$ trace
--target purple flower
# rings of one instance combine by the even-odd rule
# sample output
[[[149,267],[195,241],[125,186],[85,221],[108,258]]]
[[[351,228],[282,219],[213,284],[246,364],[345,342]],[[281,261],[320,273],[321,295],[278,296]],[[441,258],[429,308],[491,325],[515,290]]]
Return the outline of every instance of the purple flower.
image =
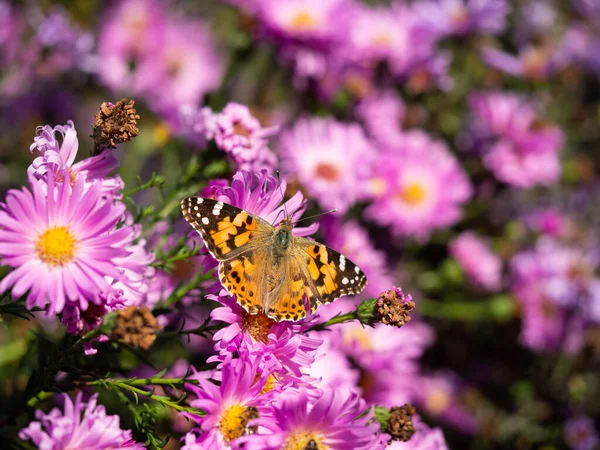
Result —
[[[560,163],[559,154],[564,141],[564,135],[561,129],[556,126],[542,123],[533,107],[518,96],[510,93],[491,92],[474,94],[469,99],[474,116],[472,125],[473,133],[483,155],[483,163],[500,181],[519,187],[528,188],[540,184],[549,184],[557,181],[560,176]]]
[[[276,372],[284,375],[290,373],[296,376],[302,376],[300,368],[309,366],[313,361],[316,351],[322,341],[302,334],[311,326],[308,322],[292,322],[288,321],[276,322],[268,317],[264,313],[254,314],[247,313],[232,297],[226,296],[214,297],[208,296],[224,304],[211,312],[211,318],[229,324],[215,333],[214,337],[216,350],[223,356],[230,354],[236,351],[243,351],[254,357],[263,356],[263,366],[270,372]]]
[[[142,95],[142,81],[150,75],[140,68],[145,60],[153,57],[159,51],[164,39],[164,31],[166,24],[167,13],[162,0],[125,0],[108,9],[102,20],[98,40],[98,59],[102,62],[98,66],[97,71],[101,82],[112,90],[129,92],[133,95]]]
[[[467,434],[476,434],[478,427],[477,419],[474,414],[461,404],[461,400],[464,390],[463,384],[456,374],[446,371],[440,371],[430,375],[421,375],[418,380],[418,386],[416,389],[416,397],[414,401],[416,405],[424,410],[429,414],[439,420],[449,424]]]
[[[123,183],[119,175],[108,176],[118,168],[119,163],[110,149],[105,149],[99,155],[90,157],[74,164],[75,159],[77,155],[79,144],[76,130],[72,121],[68,121],[66,125],[53,127],[49,125],[37,127],[34,142],[30,147],[31,153],[37,150],[40,154],[28,168],[28,174],[39,179],[44,179],[49,171],[53,172],[55,181],[61,183],[67,178],[72,186],[78,177],[82,177],[87,190],[93,183],[98,181],[106,195],[116,195],[123,187]],[[57,135],[61,137],[59,142]]]
[[[207,142],[213,140],[217,127],[217,119],[218,115],[213,112],[211,108],[207,106],[200,108],[189,105],[184,105],[179,109],[179,113],[176,117],[174,126],[175,132],[181,135],[185,138],[199,147],[205,147]]]
[[[265,34],[279,40],[285,44],[300,44],[317,47],[329,46],[342,41],[350,23],[354,3],[350,0],[264,0],[256,2],[257,16]]]
[[[167,22],[160,46],[150,57],[142,59],[139,71],[147,74],[140,81],[140,87],[147,95],[152,106],[162,112],[177,111],[180,106],[188,104],[195,105],[201,101],[205,94],[217,88],[220,84],[225,70],[224,63],[208,27],[204,22],[178,18],[170,18]]]
[[[498,256],[491,252],[487,244],[478,236],[472,232],[463,232],[450,242],[450,253],[456,260],[471,282],[477,286],[486,290],[494,292],[499,290],[501,286],[501,280],[502,262]]]
[[[368,409],[366,403],[355,394],[350,391],[334,390],[326,391],[316,398],[304,389],[279,397],[272,405],[272,419],[265,426],[270,433],[254,436],[245,443],[244,450],[278,450],[283,448],[298,449],[310,448],[310,442],[314,441],[318,448],[324,447],[333,450],[339,450],[351,448],[355,450],[372,450],[379,447],[379,424],[374,420],[372,409]]]
[[[594,422],[590,417],[582,416],[570,418],[565,424],[564,435],[565,440],[572,450],[595,450],[600,440]]]
[[[262,168],[272,169],[276,163],[276,157],[267,147],[267,138],[278,132],[278,127],[263,128],[258,120],[251,113],[247,106],[236,103],[228,103],[222,111],[216,118],[216,129],[213,137],[218,147],[230,155],[239,170],[245,170],[258,173]]]
[[[78,392],[74,404],[67,394],[63,394],[64,404],[64,412],[55,407],[49,414],[44,414],[42,410],[37,410],[35,415],[38,421],[33,421],[25,428],[20,431],[19,437],[24,440],[31,439],[38,448],[46,450],[82,449],[91,450],[143,450],[145,446],[132,440],[131,430],[122,430],[119,423],[120,419],[118,415],[107,415],[103,405],[97,405],[97,394],[93,395],[88,402],[81,401],[82,393]]]
[[[383,291],[389,288],[394,284],[390,270],[390,265],[386,260],[386,256],[384,252],[375,248],[366,230],[356,222],[341,223],[336,219],[327,220],[325,217],[321,222],[323,226],[325,237],[325,242],[332,248],[338,251],[354,262],[360,267],[366,275],[369,282],[363,294],[365,296],[377,297]]]
[[[471,183],[455,158],[448,150],[444,142],[433,139],[424,132],[410,131],[405,134],[405,139],[398,147],[386,150],[380,158],[370,185],[376,200],[365,211],[366,216],[380,225],[387,226],[396,234],[414,237],[418,239],[426,239],[433,230],[447,227],[457,222],[461,215],[460,206],[470,198],[472,191]]]
[[[218,450],[222,449],[239,448],[239,438],[244,435],[248,439],[248,435],[259,425],[266,426],[270,420],[271,411],[267,404],[271,397],[268,393],[262,394],[268,374],[260,374],[256,363],[244,358],[236,359],[228,358],[222,366],[222,370],[217,376],[220,382],[218,386],[209,379],[201,376],[195,377],[198,381],[198,386],[190,384],[186,385],[187,389],[197,397],[190,402],[191,406],[202,410],[205,414],[199,415],[183,413],[199,425],[199,429],[191,432],[185,437],[185,444],[182,450],[211,449]]]
[[[332,346],[347,355],[356,365],[360,372],[358,387],[362,392],[362,396],[370,403],[381,404],[390,407],[412,401],[416,398],[416,381],[418,377],[419,367],[418,360],[422,355],[426,347],[433,342],[433,333],[428,325],[412,321],[400,329],[380,324],[372,328],[365,328],[359,323],[350,323],[339,325],[331,338]],[[398,384],[399,377],[406,380],[414,379],[415,383],[406,383]]]
[[[386,447],[389,450],[448,450],[448,448],[442,430],[438,428],[431,428],[421,420],[421,419],[418,415],[414,415],[412,421],[416,429],[416,433],[406,442],[392,441],[390,445]],[[389,439],[384,438],[388,435],[382,435],[384,443]]]
[[[431,0],[415,3],[415,10],[420,19],[431,29],[435,31],[441,37],[456,35],[466,35],[472,33],[495,34],[499,33],[505,28],[505,20],[510,8],[505,0]]]
[[[523,77],[535,79],[543,79],[553,74],[562,68],[565,62],[563,58],[563,54],[559,46],[540,45],[538,46],[527,46],[522,49],[517,56],[512,55],[501,50],[491,47],[485,47],[482,52],[482,56],[485,62],[491,66],[504,72],[517,77]]]
[[[338,122],[330,118],[308,118],[298,120],[292,128],[283,132],[280,138],[280,153],[282,157],[282,165],[287,173],[295,175],[310,194],[316,198],[324,209],[336,208],[341,215],[356,202],[367,198],[368,194],[367,182],[372,173],[372,168],[375,157],[372,147],[359,124]]]
[[[62,312],[66,302],[77,303],[82,310],[86,310],[91,303],[101,304],[100,294],[108,292],[111,288],[107,277],[117,279],[121,277],[115,259],[125,257],[130,253],[122,244],[130,232],[129,227],[116,228],[125,211],[125,205],[106,197],[99,183],[95,183],[85,190],[83,177],[76,179],[73,187],[68,183],[55,184],[53,174],[49,171],[47,195],[39,181],[30,178],[32,192],[26,189],[9,191],[5,203],[0,205],[0,255],[2,264],[16,268],[0,281],[0,292],[10,287],[15,299],[27,292],[27,308],[48,306],[48,315]]]
[[[521,340],[524,345],[536,350],[557,350],[562,349],[572,352],[578,351],[583,346],[583,334],[586,328],[600,323],[600,280],[593,274],[598,262],[595,252],[587,252],[580,248],[567,247],[550,238],[541,238],[533,250],[525,251],[516,254],[511,262],[512,280],[511,290],[522,307],[522,325]]]
[[[356,113],[364,123],[366,129],[371,137],[383,147],[395,145],[403,139],[402,124],[405,118],[406,113],[404,104],[399,96],[396,92],[390,90],[388,91],[378,91],[370,94],[362,99],[356,108]]]

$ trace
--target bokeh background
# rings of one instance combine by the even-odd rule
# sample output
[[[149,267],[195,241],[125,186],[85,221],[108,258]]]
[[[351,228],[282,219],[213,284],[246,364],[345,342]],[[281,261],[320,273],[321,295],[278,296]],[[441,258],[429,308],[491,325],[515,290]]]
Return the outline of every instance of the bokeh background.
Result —
[[[76,124],[80,159],[93,150],[92,124],[102,102],[133,98],[139,116],[139,136],[115,150],[126,192],[158,174],[162,186],[133,193],[128,204],[137,214],[151,253],[165,253],[164,232],[176,240],[188,231],[178,216],[177,197],[190,167],[201,166],[203,175],[185,189],[200,191],[209,179],[229,179],[236,170],[280,172],[290,194],[301,189],[313,215],[334,208],[338,211],[316,219],[322,224],[316,236],[360,264],[370,279],[365,298],[397,285],[414,297],[417,328],[397,337],[348,329],[346,337],[375,352],[383,342],[396,342],[393,365],[368,367],[350,351],[342,370],[354,373],[365,396],[378,403],[400,398],[412,402],[427,423],[441,427],[451,449],[597,449],[600,406],[600,281],[598,274],[600,127],[600,2],[593,0],[419,0],[405,2],[346,0],[118,1],[0,1],[0,193],[25,184],[36,149],[30,149],[38,126]],[[8,316],[0,329],[0,392],[7,396],[27,382],[33,329],[54,339],[64,333],[61,326],[41,317],[28,322]],[[179,359],[203,363],[212,351],[204,339],[195,337],[190,343],[158,342],[151,356],[158,367],[170,367]],[[323,310],[325,316],[354,306],[359,299],[339,300]],[[194,274],[179,265],[170,288]],[[207,313],[190,301],[185,314],[203,318]],[[119,412],[118,401],[107,396],[106,405]],[[121,411],[122,423],[132,426],[126,411]],[[169,225],[158,229],[156,214]],[[261,145],[243,147],[248,137]],[[167,431],[168,416],[159,423]]]

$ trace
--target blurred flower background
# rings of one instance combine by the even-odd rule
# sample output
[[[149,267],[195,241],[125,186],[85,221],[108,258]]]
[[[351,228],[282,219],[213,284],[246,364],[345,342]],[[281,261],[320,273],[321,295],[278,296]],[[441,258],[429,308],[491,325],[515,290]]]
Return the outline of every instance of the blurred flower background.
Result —
[[[218,449],[557,449],[592,450],[600,447],[600,53],[600,3],[595,0],[234,0],[0,1],[0,440],[2,448],[85,449],[149,448]],[[221,285],[213,272],[217,264],[181,215],[180,200],[190,194],[219,199],[277,224],[289,212],[296,236],[310,236],[340,252],[361,267],[370,282],[363,293],[324,305],[301,322],[276,322],[264,315],[250,316]],[[299,224],[300,218],[329,212]]]

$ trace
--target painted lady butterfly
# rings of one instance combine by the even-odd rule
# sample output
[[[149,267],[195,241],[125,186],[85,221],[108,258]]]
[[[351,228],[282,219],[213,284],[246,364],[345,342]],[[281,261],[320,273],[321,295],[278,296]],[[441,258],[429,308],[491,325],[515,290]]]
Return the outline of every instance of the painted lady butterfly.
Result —
[[[322,303],[331,302],[341,296],[361,293],[368,282],[361,269],[344,256],[320,243],[305,238],[292,236],[292,217],[286,217],[276,228],[261,218],[229,204],[207,198],[187,197],[180,202],[184,217],[199,233],[211,254],[220,262],[218,272],[220,281],[229,293],[251,314],[262,312],[277,321],[303,319],[306,315],[303,295],[308,298],[311,314]]]

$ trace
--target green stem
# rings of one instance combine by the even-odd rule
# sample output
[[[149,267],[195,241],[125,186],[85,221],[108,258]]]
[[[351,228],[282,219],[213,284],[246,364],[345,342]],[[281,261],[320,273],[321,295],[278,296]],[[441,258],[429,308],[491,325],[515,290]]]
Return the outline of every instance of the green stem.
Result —
[[[175,262],[188,259],[192,257],[200,255],[203,247],[197,247],[189,251],[182,253],[178,253],[181,249],[176,250],[175,252],[157,260],[150,265],[153,267],[157,267],[164,268]]]
[[[329,326],[341,323],[349,322],[358,319],[358,315],[356,310],[343,314],[339,314],[328,320],[322,323],[316,324],[309,328],[306,332],[313,331],[322,331],[328,329]]]
[[[488,300],[477,302],[462,302],[454,301],[452,302],[423,299],[416,302],[418,312],[424,316],[449,320],[470,321],[487,321],[492,320],[503,321],[511,318],[515,315],[514,302],[510,297],[505,295],[499,295]]]
[[[198,384],[198,380],[194,379],[176,378],[163,378],[151,377],[149,378],[122,379],[116,378],[110,378],[92,381],[85,383],[88,385],[101,385],[104,383],[121,383],[133,386],[162,385],[167,385],[171,386],[176,385],[182,385],[186,383],[193,384]]]
[[[139,186],[127,191],[123,192],[123,197],[128,197],[140,191],[151,188],[155,187],[159,187],[163,185],[165,181],[164,177],[159,175],[153,174],[152,178],[148,182],[144,183]]]
[[[183,284],[176,289],[164,302],[161,306],[161,308],[166,308],[182,299],[186,295],[192,290],[196,288],[200,282],[205,281],[212,279],[212,271],[205,274],[200,270],[196,275],[189,283]]]
[[[34,407],[36,405],[41,401],[45,400],[53,396],[55,392],[41,391],[36,396],[31,398],[27,401],[27,405],[30,407]]]

